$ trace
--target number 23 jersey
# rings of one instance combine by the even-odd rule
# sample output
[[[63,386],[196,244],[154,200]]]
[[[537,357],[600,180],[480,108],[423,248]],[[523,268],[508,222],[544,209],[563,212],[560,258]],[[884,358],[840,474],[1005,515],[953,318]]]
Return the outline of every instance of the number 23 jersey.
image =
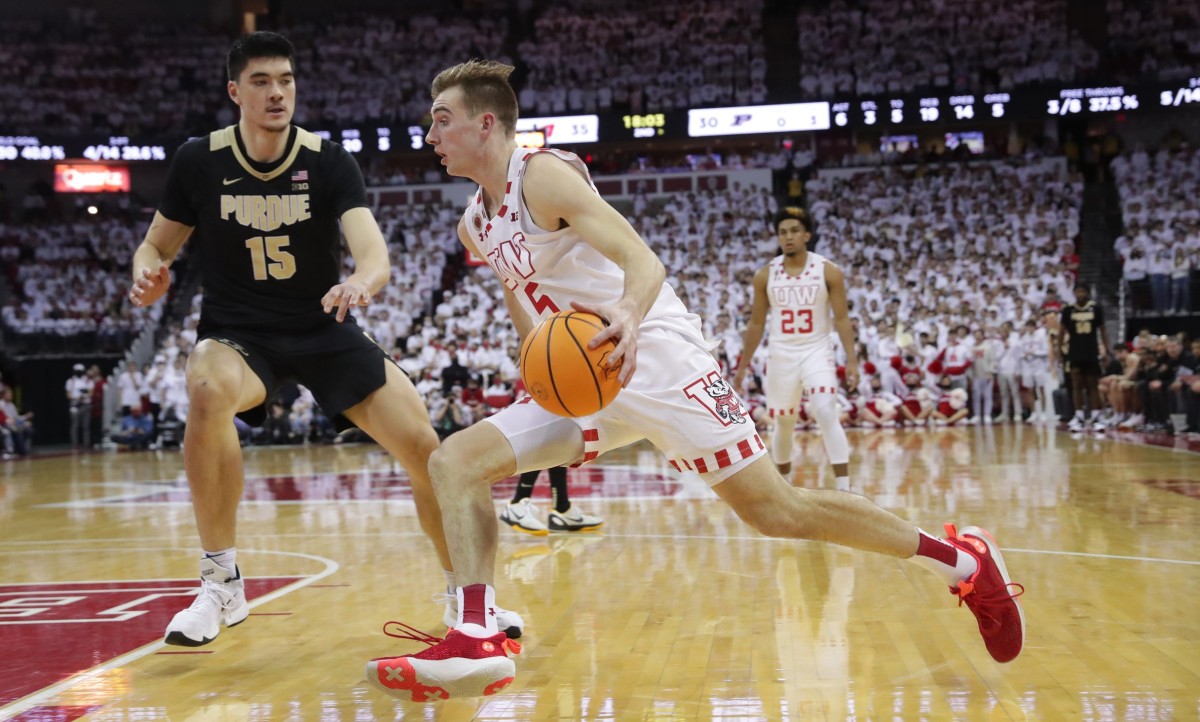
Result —
[[[183,144],[173,158],[159,212],[168,219],[196,228],[191,243],[198,244],[204,289],[200,328],[238,328],[288,331],[309,329],[334,322],[332,314],[325,314],[319,300],[340,280],[342,250],[339,218],[349,209],[367,206],[365,185],[356,161],[340,146],[292,125],[284,153],[278,161],[265,164],[250,160],[236,124]]]
[[[770,262],[766,289],[769,303],[771,318],[769,328],[769,348],[773,350],[786,347],[806,347],[812,344],[830,341],[830,314],[825,269],[828,262],[826,257],[808,251],[806,266],[797,277],[790,275],[784,267],[784,256],[777,256]]]

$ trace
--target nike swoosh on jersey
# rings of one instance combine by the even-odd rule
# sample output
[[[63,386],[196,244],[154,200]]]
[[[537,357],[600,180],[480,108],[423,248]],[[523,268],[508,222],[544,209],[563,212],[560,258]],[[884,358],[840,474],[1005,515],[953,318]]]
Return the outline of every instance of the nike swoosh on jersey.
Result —
[[[223,178],[223,185],[228,186],[240,181],[245,177],[239,177],[232,180],[226,179]]]

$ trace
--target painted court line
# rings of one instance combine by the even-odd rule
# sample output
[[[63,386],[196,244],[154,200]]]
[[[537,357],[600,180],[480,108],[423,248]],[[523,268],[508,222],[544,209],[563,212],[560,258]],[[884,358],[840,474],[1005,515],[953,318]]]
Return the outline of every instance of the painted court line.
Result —
[[[0,708],[0,720],[7,720],[44,703],[75,687],[89,682],[111,670],[124,666],[144,657],[158,652],[166,646],[165,642],[159,641],[129,652]],[[250,602],[248,606],[252,609],[273,601],[287,594],[307,586],[336,572],[341,566],[335,561],[322,557],[303,553],[276,551],[256,551],[247,549],[258,554],[271,554],[301,558],[321,562],[325,568],[316,574],[271,592]]]

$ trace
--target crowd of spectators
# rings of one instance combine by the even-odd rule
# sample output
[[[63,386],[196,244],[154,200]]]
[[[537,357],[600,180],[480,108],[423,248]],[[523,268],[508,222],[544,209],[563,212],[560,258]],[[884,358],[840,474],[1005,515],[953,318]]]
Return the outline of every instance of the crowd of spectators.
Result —
[[[763,104],[772,93],[790,95],[794,88],[768,88],[768,64],[780,61],[764,43],[764,0],[641,3],[636,0],[572,0],[521,7],[515,26],[506,3],[474,4],[470,12],[425,14],[423,10],[293,15],[276,29],[293,39],[302,93],[295,120],[308,128],[333,128],[372,123],[403,126],[416,123],[428,113],[428,81],[443,67],[471,56],[512,62],[524,115],[606,111],[657,112],[684,107]],[[1107,0],[1108,44],[1097,50],[1069,23],[1068,0],[1015,0],[997,8],[981,0],[837,0],[802,4],[796,16],[800,92],[807,97],[867,96],[938,89],[967,92],[1002,90],[1051,81],[1188,77],[1200,56],[1200,8],[1186,0]],[[224,57],[231,38],[227,32],[197,22],[142,20],[133,25],[103,19],[93,10],[75,9],[55,21],[0,19],[0,127],[8,134],[94,133],[125,136],[204,131],[233,122],[236,110],[225,94]]]
[[[163,311],[159,306],[147,313],[133,314],[126,295],[131,257],[146,229],[146,223],[85,216],[74,222],[0,223],[0,269],[15,294],[0,311],[0,321],[13,343],[29,352],[46,352],[95,349],[105,352],[123,352],[146,324],[156,324]]]
[[[1129,285],[1131,307],[1134,311],[1159,315],[1189,314],[1195,310],[1192,300],[1191,288],[1194,282],[1200,282],[1200,165],[1200,154],[1194,148],[1183,146],[1173,149],[1164,147],[1152,154],[1140,147],[1113,160],[1111,168],[1119,190],[1124,231],[1115,241],[1114,248],[1122,265],[1123,276]]]
[[[649,4],[635,0],[574,0],[552,4],[535,20],[533,33],[517,43],[517,54],[528,73],[519,94],[520,106],[527,115],[618,110],[635,113],[703,106],[759,104],[765,102],[767,62],[762,37],[762,0],[671,0]]]
[[[1141,77],[1155,77],[1163,79],[1183,79],[1193,76],[1200,60],[1200,5],[1190,0],[1107,0],[1108,38],[1106,71],[1110,71],[1122,82]]]
[[[1067,0],[1015,0],[999,6],[980,0],[837,0],[830,4],[812,4],[801,8],[797,18],[801,89],[806,97],[870,96],[891,93],[908,93],[935,89],[956,92],[1004,91],[1023,85],[1072,79],[1090,74],[1099,63],[1099,56],[1067,23]]]

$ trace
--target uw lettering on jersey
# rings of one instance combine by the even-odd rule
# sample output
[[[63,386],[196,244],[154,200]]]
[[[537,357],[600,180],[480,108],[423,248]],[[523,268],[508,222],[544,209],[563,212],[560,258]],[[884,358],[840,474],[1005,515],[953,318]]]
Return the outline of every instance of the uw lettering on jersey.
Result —
[[[339,281],[342,247],[338,220],[348,209],[367,206],[365,187],[357,162],[341,147],[293,125],[280,160],[266,164],[251,160],[236,125],[184,143],[172,160],[160,212],[166,218],[196,228],[191,244],[198,245],[204,292],[201,315],[201,327],[231,327],[269,330],[299,330],[334,321],[331,314],[325,314],[319,300]]]
[[[1090,300],[1082,306],[1072,304],[1065,307],[1062,313],[1062,326],[1068,331],[1067,349],[1068,357],[1075,360],[1096,359],[1099,353],[1098,328],[1104,323],[1103,310]]]
[[[768,272],[767,293],[771,314],[769,343],[771,347],[804,345],[830,340],[830,329],[828,291],[825,276],[825,265],[829,262],[823,256],[809,252],[805,268],[796,276],[789,274],[784,266],[784,256],[778,256],[771,261]]]
[[[571,309],[571,301],[598,305],[617,303],[624,291],[624,271],[588,243],[572,228],[543,229],[534,223],[525,204],[522,183],[529,159],[538,153],[550,153],[569,164],[587,181],[593,192],[597,192],[584,163],[574,154],[553,149],[537,150],[517,148],[510,159],[505,194],[493,216],[489,214],[484,202],[482,189],[478,190],[464,214],[465,224],[477,249],[535,324],[556,312]],[[689,312],[669,285],[663,283],[655,302],[643,321],[641,328],[663,326],[702,338],[700,318]]]

